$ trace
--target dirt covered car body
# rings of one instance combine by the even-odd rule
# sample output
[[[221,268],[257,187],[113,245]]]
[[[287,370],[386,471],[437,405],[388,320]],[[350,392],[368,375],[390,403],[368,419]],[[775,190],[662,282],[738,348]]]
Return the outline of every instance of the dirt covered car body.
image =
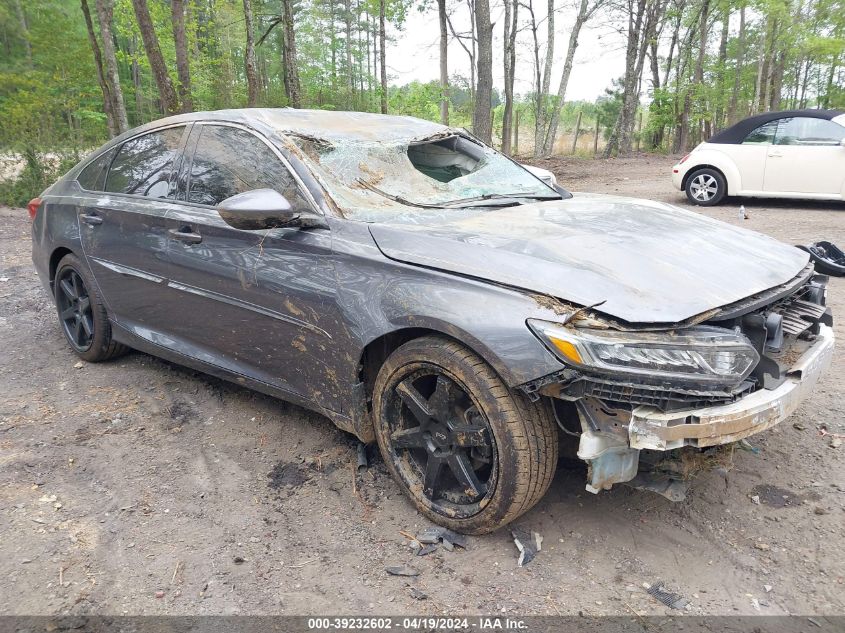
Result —
[[[595,492],[628,481],[666,493],[675,480],[639,474],[641,451],[664,453],[726,444],[773,425],[788,415],[820,376],[832,353],[831,315],[825,304],[825,279],[815,274],[806,253],[760,235],[655,202],[571,194],[540,179],[462,131],[415,119],[355,113],[255,109],[179,115],[133,130],[102,147],[43,194],[33,221],[33,257],[38,273],[55,298],[65,333],[78,355],[99,361],[131,346],[317,410],[365,442],[377,441],[389,468],[418,508],[433,520],[466,532],[486,532],[514,519],[537,502],[550,484],[558,454],[558,427],[578,437],[578,456],[589,464],[588,489]]]

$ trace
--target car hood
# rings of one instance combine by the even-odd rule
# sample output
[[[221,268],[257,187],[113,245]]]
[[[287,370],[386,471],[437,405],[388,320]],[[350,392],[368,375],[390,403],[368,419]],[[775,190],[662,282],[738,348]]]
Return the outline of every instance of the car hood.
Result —
[[[390,259],[465,275],[552,296],[584,307],[603,302],[597,311],[631,323],[677,323],[788,282],[808,264],[807,253],[766,236],[663,203],[612,196],[579,194],[570,199],[484,211],[450,220],[447,215],[418,216],[413,224],[370,224],[370,231],[381,252]]]

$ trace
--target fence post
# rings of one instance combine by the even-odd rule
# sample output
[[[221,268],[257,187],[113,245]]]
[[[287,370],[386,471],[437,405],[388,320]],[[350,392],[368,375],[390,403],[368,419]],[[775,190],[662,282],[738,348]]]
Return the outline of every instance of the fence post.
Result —
[[[572,154],[575,154],[576,151],[578,138],[580,131],[582,116],[583,111],[579,110],[576,122],[575,131],[572,147]]]
[[[597,115],[596,122],[594,141],[594,157],[598,152],[598,148],[600,129],[600,119]]]
[[[514,156],[518,155],[519,149],[518,150],[519,138],[519,122],[520,114],[518,108],[515,113],[514,133],[513,148],[513,154]]]

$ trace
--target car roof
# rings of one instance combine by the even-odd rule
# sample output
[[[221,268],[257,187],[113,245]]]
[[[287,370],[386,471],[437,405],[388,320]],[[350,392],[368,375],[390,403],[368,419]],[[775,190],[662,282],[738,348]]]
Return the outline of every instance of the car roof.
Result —
[[[299,135],[334,141],[348,140],[355,141],[406,141],[449,131],[449,127],[413,117],[360,112],[279,108],[245,108],[189,113],[163,118],[130,131],[127,136],[151,129],[173,124],[206,121],[233,122],[260,128],[269,128],[278,133]]]
[[[845,113],[839,110],[805,109],[801,110],[794,110],[767,112],[751,116],[720,132],[711,137],[707,142],[713,144],[738,144],[743,142],[750,132],[771,121],[783,118],[796,117],[818,118],[829,120]]]

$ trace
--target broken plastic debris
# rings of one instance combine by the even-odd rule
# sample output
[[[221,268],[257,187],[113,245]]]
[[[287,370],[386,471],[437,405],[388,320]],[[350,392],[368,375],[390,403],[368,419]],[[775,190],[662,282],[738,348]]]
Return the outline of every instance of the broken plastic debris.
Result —
[[[422,546],[416,553],[417,556],[424,556],[436,551],[437,547],[437,543],[431,543]]]
[[[754,454],[760,454],[760,449],[754,446],[749,442],[745,439],[741,439],[739,443],[739,447],[744,450],[750,451]]]
[[[434,544],[439,542],[443,535],[445,528],[439,527],[428,527],[418,532],[416,537],[419,542],[423,544]]]
[[[362,472],[368,468],[368,459],[366,451],[366,446],[363,442],[359,442],[357,446],[357,468],[358,472]]]
[[[389,566],[385,568],[386,572],[391,575],[400,576],[411,577],[419,575],[419,571],[407,565],[401,565],[397,566]]]
[[[663,581],[658,581],[647,588],[647,593],[668,607],[675,609],[681,609],[689,603],[688,599],[679,594],[665,590]]]
[[[468,537],[445,528],[437,526],[434,526],[425,528],[417,533],[415,540],[424,545],[436,545],[442,541],[444,549],[448,551],[453,551],[455,545],[466,550],[468,543]]]
[[[427,600],[428,596],[425,592],[415,587],[411,587],[410,592],[411,597],[417,600]]]
[[[518,560],[518,566],[521,567],[532,561],[540,550],[543,538],[538,532],[529,532],[520,528],[514,527],[510,529],[514,542],[520,553]]]

